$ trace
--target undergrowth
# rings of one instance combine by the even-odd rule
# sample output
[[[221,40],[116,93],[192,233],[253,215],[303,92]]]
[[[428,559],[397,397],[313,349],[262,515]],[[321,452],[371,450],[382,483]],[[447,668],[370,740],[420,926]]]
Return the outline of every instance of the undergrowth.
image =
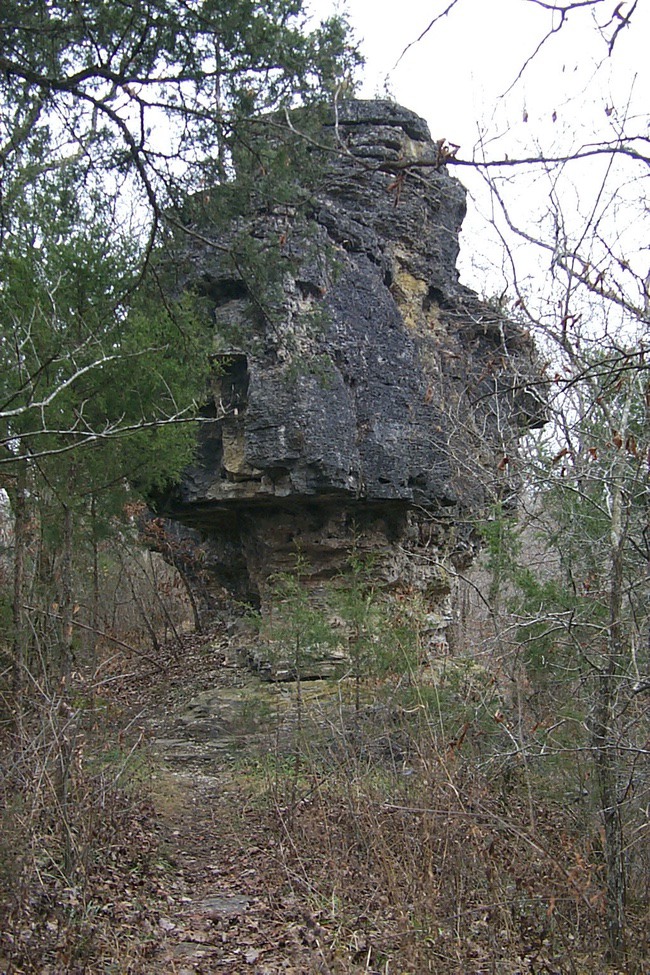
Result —
[[[102,702],[101,712],[65,710],[57,701],[26,714],[21,749],[15,739],[4,748],[0,784],[0,970],[9,974],[158,973],[165,925],[177,923],[182,897],[173,891],[181,867],[178,850],[220,849],[226,836],[242,875],[255,876],[255,889],[266,894],[268,930],[295,928],[314,960],[314,968],[286,969],[337,975],[565,975],[649,973],[647,870],[638,854],[630,879],[625,968],[607,968],[602,828],[587,789],[577,789],[572,733],[567,724],[567,748],[543,763],[532,761],[534,728],[517,724],[516,690],[486,664],[452,656],[402,673],[374,676],[359,683],[355,675],[302,695],[300,723],[291,700],[266,715],[264,738],[255,708],[242,708],[234,725],[236,744],[217,774],[219,800],[206,807],[172,791],[170,779],[144,761],[133,726],[123,735],[124,718],[110,701]],[[167,673],[145,689],[157,712],[187,672],[187,659],[173,652]],[[214,653],[199,651],[191,658],[195,685],[182,686],[187,697],[214,678]],[[184,835],[176,848],[162,821],[173,822]],[[298,905],[299,921],[287,917],[287,904]],[[215,922],[205,935],[213,943],[220,935]],[[179,821],[186,808],[197,821]],[[188,778],[183,789],[200,788]],[[276,975],[283,967],[259,969]],[[267,948],[260,928],[260,951]]]
[[[120,746],[118,731],[92,709],[76,710],[52,699],[23,713],[21,733],[7,733],[0,760],[0,971],[9,975],[21,973],[144,972],[150,943],[155,939],[155,903],[158,896],[155,854],[158,842],[151,803],[147,797],[147,769],[140,757],[137,738]]]
[[[440,696],[429,682],[420,687],[400,680],[378,684],[360,712],[340,704],[335,717],[331,707],[306,715],[303,724],[299,781],[292,781],[292,767],[283,755],[270,756],[247,771],[250,791],[266,799],[265,813],[276,832],[279,857],[288,884],[306,906],[330,972],[429,973],[520,974],[607,972],[602,835],[597,818],[583,809],[581,816],[561,795],[563,769],[544,774],[528,769],[522,757],[499,762],[495,731],[502,721],[493,690],[487,695],[493,713],[491,730],[485,715],[449,707],[451,690]],[[626,973],[648,972],[647,900],[640,896],[635,910],[631,891]],[[327,724],[331,730],[326,743],[322,734],[308,733]],[[443,699],[448,713],[438,711]]]

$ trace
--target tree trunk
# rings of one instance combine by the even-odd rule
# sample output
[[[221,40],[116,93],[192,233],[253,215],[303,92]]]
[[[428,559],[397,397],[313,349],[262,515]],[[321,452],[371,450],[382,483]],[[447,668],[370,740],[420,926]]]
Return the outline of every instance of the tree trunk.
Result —
[[[202,634],[204,631],[201,618],[200,609],[189,578],[187,574],[179,563],[175,560],[174,565],[178,573],[189,600],[193,616],[194,626],[197,633]]]
[[[28,540],[28,515],[26,473],[26,465],[21,463],[18,469],[15,492],[12,492],[11,501],[14,517],[13,595],[12,606],[13,639],[12,676],[16,730],[20,736],[22,726],[24,676],[27,654],[27,632],[25,620],[25,599],[26,559]]]
[[[74,608],[73,601],[72,567],[73,563],[73,514],[70,506],[65,504],[64,509],[63,534],[63,543],[61,567],[61,627],[59,645],[59,654],[60,676],[67,686],[72,669],[73,617]]]
[[[605,662],[599,674],[594,729],[595,762],[604,830],[606,877],[606,918],[610,960],[617,963],[624,954],[625,905],[626,877],[621,816],[618,794],[617,742],[615,709],[617,684],[622,654],[623,556],[625,535],[623,523],[623,492],[616,468],[619,462],[615,460],[611,505],[609,595],[609,614]]]
[[[595,762],[601,811],[603,816],[606,877],[606,917],[610,960],[615,962],[621,959],[624,947],[625,895],[626,880],[621,818],[618,797],[618,780],[615,753],[614,730],[613,726],[616,672],[611,662],[600,672],[594,727]]]
[[[63,868],[65,876],[71,881],[75,868],[76,856],[74,839],[71,828],[70,806],[74,756],[78,731],[77,715],[70,705],[73,662],[73,618],[74,614],[73,595],[73,540],[74,536],[73,513],[71,506],[66,503],[63,510],[63,531],[60,585],[61,589],[60,606],[61,625],[59,641],[59,660],[61,687],[58,709],[57,735],[58,739],[58,773],[55,779],[55,787],[60,811],[64,853]]]
[[[90,639],[89,649],[91,660],[91,671],[94,677],[97,664],[97,635],[101,629],[99,616],[100,596],[99,569],[99,542],[97,522],[97,496],[93,494],[90,507],[91,515],[92,549],[92,597]]]

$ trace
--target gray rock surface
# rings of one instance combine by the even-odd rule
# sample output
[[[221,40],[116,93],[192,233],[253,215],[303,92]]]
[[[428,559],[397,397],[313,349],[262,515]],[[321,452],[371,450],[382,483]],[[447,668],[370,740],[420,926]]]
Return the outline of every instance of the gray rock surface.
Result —
[[[512,455],[522,431],[543,421],[543,406],[532,388],[537,374],[533,344],[523,329],[503,318],[459,282],[456,266],[466,190],[441,164],[440,145],[432,140],[424,120],[388,101],[352,101],[343,106],[328,132],[337,146],[307,209],[284,205],[251,214],[220,234],[219,248],[196,242],[185,256],[187,283],[200,288],[212,303],[220,342],[214,357],[221,370],[214,376],[194,462],[163,506],[164,514],[199,530],[208,541],[206,564],[214,581],[239,597],[263,603],[274,572],[292,569],[300,551],[308,584],[316,588],[343,569],[351,550],[375,555],[378,579],[385,587],[417,589],[427,594],[443,632],[452,566],[469,562],[475,549],[470,524],[498,494],[513,490],[503,458]],[[267,292],[256,288],[231,257],[245,239],[273,266],[275,277]]]

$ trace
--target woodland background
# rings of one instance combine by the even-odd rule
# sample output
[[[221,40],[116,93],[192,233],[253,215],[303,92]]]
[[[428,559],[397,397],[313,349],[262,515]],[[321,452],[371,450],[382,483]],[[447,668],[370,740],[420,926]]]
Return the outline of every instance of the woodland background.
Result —
[[[193,659],[197,676],[214,658],[213,621],[202,615],[201,550],[182,547],[143,515],[143,501],[176,477],[190,455],[213,335],[202,301],[167,288],[167,256],[184,232],[193,198],[215,182],[229,188],[222,220],[231,219],[253,188],[232,178],[238,154],[249,149],[259,114],[278,111],[278,142],[255,181],[255,193],[274,201],[305,199],[304,175],[285,165],[287,146],[297,138],[283,109],[310,105],[312,121],[351,90],[360,59],[341,17],[308,27],[300,0],[99,3],[20,0],[0,6],[0,243],[1,725],[0,966],[5,972],[150,971],[166,926],[148,923],[178,880],[173,863],[161,868],[165,829],[153,758],[135,716],[184,678],[183,660]],[[547,364],[541,383],[549,423],[501,461],[519,498],[495,496],[475,524],[485,545],[480,566],[458,579],[450,651],[425,673],[421,665],[426,605],[387,606],[358,561],[331,600],[346,621],[352,663],[336,728],[340,759],[334,765],[310,730],[311,701],[296,682],[290,744],[266,755],[240,755],[238,797],[221,812],[254,808],[258,830],[276,843],[274,883],[301,895],[313,921],[304,928],[327,971],[647,972],[648,942],[650,435],[647,244],[627,231],[647,218],[648,119],[610,105],[611,132],[598,142],[581,142],[578,118],[573,151],[555,156],[540,146],[520,159],[449,152],[448,165],[481,173],[490,196],[492,226],[501,242],[508,287],[490,300],[531,329]],[[266,639],[299,657],[316,637],[326,639],[327,622],[306,605],[297,572],[277,580],[277,613]],[[550,38],[574,14],[602,36],[604,58],[615,59],[623,31],[634,31],[637,3],[524,1],[548,11]],[[543,282],[517,272],[520,240],[542,253]],[[573,173],[596,159],[594,190],[576,204]],[[520,204],[533,184],[544,187],[544,208],[527,224]]]

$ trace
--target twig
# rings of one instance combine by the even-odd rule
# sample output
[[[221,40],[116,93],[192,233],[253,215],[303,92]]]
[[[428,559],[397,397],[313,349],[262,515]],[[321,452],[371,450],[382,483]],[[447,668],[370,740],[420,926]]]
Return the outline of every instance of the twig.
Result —
[[[73,619],[71,622],[77,627],[92,632],[96,635],[102,637],[130,652],[146,660],[154,666],[160,673],[167,673],[167,668],[159,663],[154,657],[111,635],[97,628]],[[61,615],[48,610],[42,609],[24,604],[23,608],[30,612],[36,612],[58,620],[64,619]]]

